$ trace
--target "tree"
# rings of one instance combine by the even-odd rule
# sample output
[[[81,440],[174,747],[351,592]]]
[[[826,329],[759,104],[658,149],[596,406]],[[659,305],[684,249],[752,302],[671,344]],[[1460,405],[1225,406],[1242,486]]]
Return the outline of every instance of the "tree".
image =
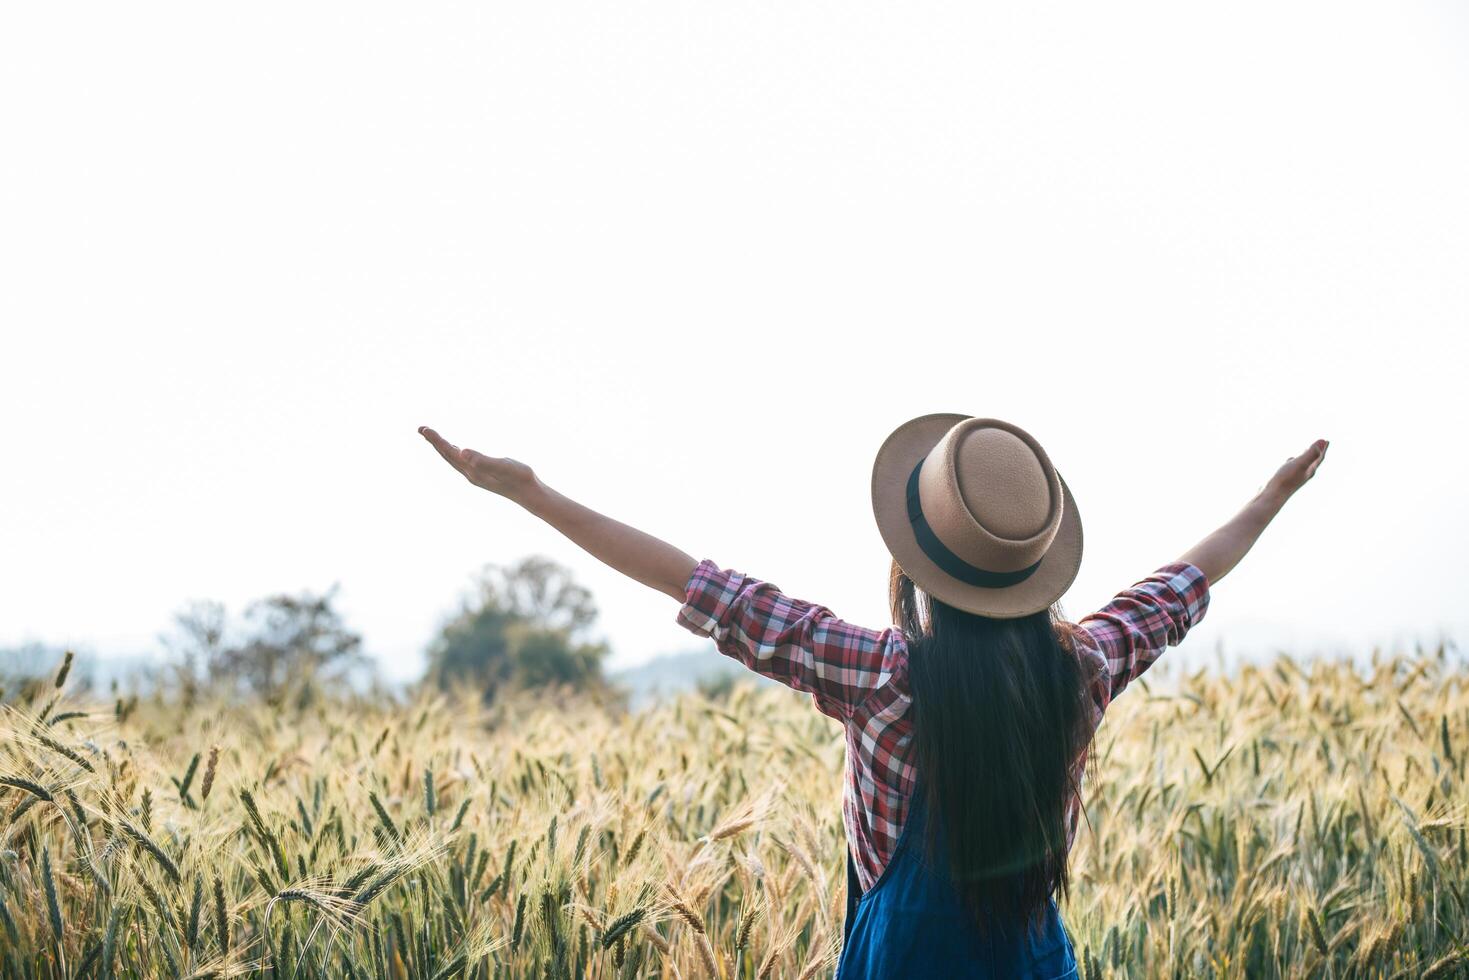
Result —
[[[174,633],[159,636],[163,646],[177,656],[179,662],[172,666],[182,695],[186,703],[192,705],[196,697],[202,671],[212,678],[223,656],[227,619],[225,605],[215,600],[193,600],[174,615]]]
[[[575,582],[567,569],[542,556],[530,556],[509,567],[487,565],[457,613],[447,620],[428,650],[430,680],[444,689],[466,683],[490,698],[503,689],[554,686],[588,689],[602,685],[601,662],[608,652],[605,644],[587,641],[586,634],[598,615],[590,591]]]
[[[175,635],[164,641],[181,657],[184,675],[191,680],[199,667],[211,682],[236,685],[267,699],[276,697],[289,682],[313,680],[323,673],[335,674],[367,662],[361,651],[361,635],[347,629],[334,605],[336,586],[324,594],[274,595],[252,602],[245,610],[240,636],[232,642],[224,605],[210,601],[194,601],[175,615]]]

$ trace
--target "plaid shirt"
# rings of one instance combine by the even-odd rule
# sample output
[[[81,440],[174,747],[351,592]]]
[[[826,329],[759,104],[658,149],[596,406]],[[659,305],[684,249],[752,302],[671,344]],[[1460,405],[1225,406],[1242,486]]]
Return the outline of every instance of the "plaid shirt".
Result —
[[[859,881],[864,891],[872,886],[892,856],[906,817],[914,779],[907,643],[900,628],[873,631],[847,623],[822,606],[789,598],[772,585],[720,567],[705,559],[689,579],[677,622],[694,632],[714,639],[719,650],[757,672],[813,697],[817,709],[844,724],[847,753],[843,814]],[[1068,637],[1075,652],[1094,661],[1090,688],[1093,729],[1114,697],[1204,616],[1209,600],[1208,583],[1199,568],[1179,561],[1161,568],[1073,626]],[[1073,833],[1077,814],[1071,813]]]

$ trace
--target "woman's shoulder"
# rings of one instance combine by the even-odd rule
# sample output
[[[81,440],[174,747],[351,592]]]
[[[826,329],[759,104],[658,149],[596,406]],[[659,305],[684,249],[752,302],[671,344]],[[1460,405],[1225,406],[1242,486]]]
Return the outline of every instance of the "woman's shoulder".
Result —
[[[1101,652],[1095,639],[1082,624],[1066,620],[1057,620],[1055,624],[1057,638],[1067,650],[1079,656],[1086,657],[1100,656]]]
[[[857,722],[867,724],[875,719],[881,722],[893,723],[904,717],[912,701],[909,669],[910,641],[901,628],[895,625],[880,631],[880,668],[873,689],[859,708]]]
[[[1061,621],[1056,624],[1057,636],[1063,647],[1075,657],[1082,668],[1084,685],[1094,705],[1094,722],[1099,722],[1106,705],[1107,673],[1106,655],[1096,640],[1084,626],[1068,621]]]

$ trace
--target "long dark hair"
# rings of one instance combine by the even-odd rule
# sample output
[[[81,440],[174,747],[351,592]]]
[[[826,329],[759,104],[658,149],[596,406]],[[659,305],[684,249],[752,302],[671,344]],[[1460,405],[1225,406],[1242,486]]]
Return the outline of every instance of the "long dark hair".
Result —
[[[1015,922],[1039,916],[1052,893],[1066,894],[1069,887],[1068,824],[1071,807],[1080,806],[1077,765],[1091,738],[1085,706],[1086,672],[1065,639],[1065,623],[1054,608],[1016,619],[996,619],[961,611],[921,592],[894,562],[891,579],[892,617],[907,635],[914,718],[914,759],[928,804],[929,854],[936,857],[940,833],[955,889],[980,929],[992,921]]]

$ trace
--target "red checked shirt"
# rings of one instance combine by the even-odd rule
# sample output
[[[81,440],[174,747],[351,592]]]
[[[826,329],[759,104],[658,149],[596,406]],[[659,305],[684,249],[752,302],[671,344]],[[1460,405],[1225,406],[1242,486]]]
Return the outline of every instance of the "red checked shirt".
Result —
[[[707,559],[699,564],[690,578],[677,622],[694,632],[714,639],[720,652],[796,690],[811,694],[819,711],[843,722],[847,748],[844,823],[862,890],[872,887],[892,856],[906,818],[914,777],[907,643],[901,629],[868,630],[843,621],[823,606],[789,598],[772,585],[719,567]],[[1208,583],[1198,567],[1183,562],[1167,564],[1073,626],[1068,637],[1076,654],[1096,661],[1090,691],[1095,729],[1111,700],[1202,619],[1209,602]]]

